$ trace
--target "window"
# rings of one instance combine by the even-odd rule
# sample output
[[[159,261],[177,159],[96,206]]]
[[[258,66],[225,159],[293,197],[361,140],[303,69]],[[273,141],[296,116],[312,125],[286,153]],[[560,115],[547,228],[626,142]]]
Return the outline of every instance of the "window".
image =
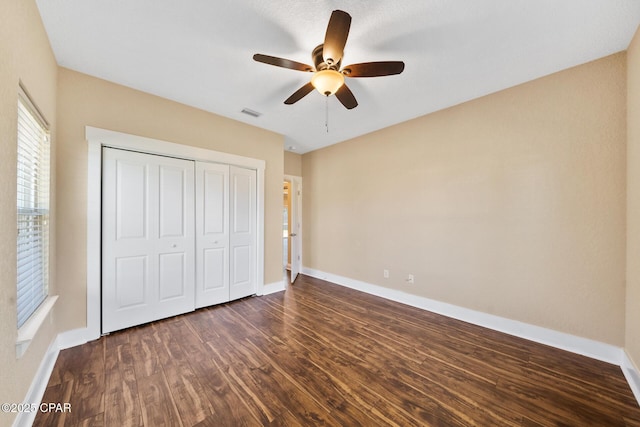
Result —
[[[17,169],[17,324],[19,329],[28,320],[48,296],[49,268],[49,205],[50,147],[48,126],[25,92],[21,90],[18,102]]]

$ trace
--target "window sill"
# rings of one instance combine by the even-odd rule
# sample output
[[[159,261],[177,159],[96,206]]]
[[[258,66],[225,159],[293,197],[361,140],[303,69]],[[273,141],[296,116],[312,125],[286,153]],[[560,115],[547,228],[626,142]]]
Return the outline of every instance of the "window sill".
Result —
[[[18,334],[16,344],[16,357],[21,358],[25,353],[28,347],[42,325],[47,318],[59,296],[55,296],[48,296],[47,298],[33,314],[18,330]]]

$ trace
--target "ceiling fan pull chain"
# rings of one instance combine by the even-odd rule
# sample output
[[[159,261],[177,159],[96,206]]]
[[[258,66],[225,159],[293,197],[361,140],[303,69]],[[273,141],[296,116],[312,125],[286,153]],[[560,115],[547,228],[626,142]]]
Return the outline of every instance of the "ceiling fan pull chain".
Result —
[[[329,133],[329,115],[328,102],[329,96],[325,96],[325,122],[326,132]]]

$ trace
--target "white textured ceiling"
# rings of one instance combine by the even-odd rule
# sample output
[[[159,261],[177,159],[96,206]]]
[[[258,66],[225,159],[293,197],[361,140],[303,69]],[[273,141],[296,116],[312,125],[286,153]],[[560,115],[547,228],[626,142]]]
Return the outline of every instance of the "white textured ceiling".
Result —
[[[301,154],[441,109],[626,49],[640,21],[640,1],[632,0],[306,0],[36,0],[59,65],[273,131],[285,135],[285,148]],[[359,104],[354,110],[346,110],[334,96],[327,100],[315,90],[293,106],[282,102],[310,79],[310,74],[257,63],[251,59],[255,52],[312,64],[311,50],[323,41],[329,18],[333,9],[343,9],[353,17],[342,64],[401,59],[407,66],[401,75],[374,78],[346,79]],[[240,113],[244,107],[263,113],[258,119]],[[327,106],[329,122],[328,132],[324,125]]]

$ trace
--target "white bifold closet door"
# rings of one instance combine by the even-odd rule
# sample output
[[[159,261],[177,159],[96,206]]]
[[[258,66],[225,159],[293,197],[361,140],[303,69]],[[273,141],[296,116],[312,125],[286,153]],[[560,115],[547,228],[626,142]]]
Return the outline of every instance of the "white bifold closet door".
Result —
[[[256,171],[223,164],[196,162],[196,308],[226,302],[254,294],[256,289]]]
[[[191,311],[198,308],[226,302],[256,293],[257,241],[257,186],[255,170],[222,164],[186,160],[109,148],[103,149],[102,229],[102,332],[106,333]]]
[[[194,162],[185,160],[106,148],[103,152],[103,203],[102,332],[109,332],[194,310],[195,278],[194,176]]]

